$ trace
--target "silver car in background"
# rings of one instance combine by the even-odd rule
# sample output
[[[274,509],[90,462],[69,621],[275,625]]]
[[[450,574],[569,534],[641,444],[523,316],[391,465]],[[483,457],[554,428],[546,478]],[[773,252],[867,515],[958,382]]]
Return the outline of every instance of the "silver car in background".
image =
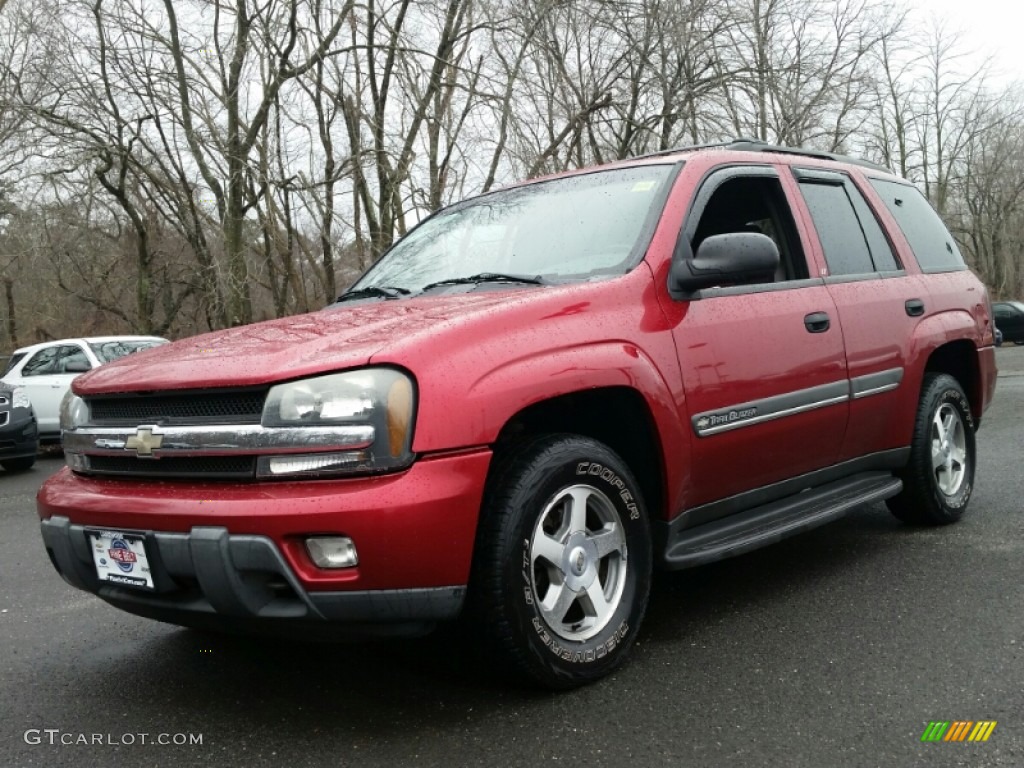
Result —
[[[169,342],[165,338],[151,336],[103,336],[65,339],[45,342],[17,349],[12,355],[0,381],[22,390],[27,396],[35,412],[41,443],[57,443],[60,439],[59,412],[61,401],[76,376],[124,356]]]

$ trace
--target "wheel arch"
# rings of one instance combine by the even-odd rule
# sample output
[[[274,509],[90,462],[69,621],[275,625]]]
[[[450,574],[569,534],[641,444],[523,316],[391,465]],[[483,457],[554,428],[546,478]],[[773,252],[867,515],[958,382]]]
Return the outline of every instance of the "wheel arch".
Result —
[[[546,399],[523,408],[511,416],[502,427],[494,444],[494,449],[497,457],[512,450],[524,441],[542,434],[557,433],[570,433],[592,438],[606,445],[624,461],[636,477],[646,505],[649,517],[653,520],[664,516],[667,496],[666,471],[662,439],[655,418],[645,398],[638,390],[625,386],[610,386],[572,392]]]
[[[976,423],[980,420],[984,406],[984,388],[977,356],[977,350],[973,342],[967,339],[948,341],[931,351],[924,366],[924,373],[944,373],[956,379],[964,390],[971,405],[971,411]]]

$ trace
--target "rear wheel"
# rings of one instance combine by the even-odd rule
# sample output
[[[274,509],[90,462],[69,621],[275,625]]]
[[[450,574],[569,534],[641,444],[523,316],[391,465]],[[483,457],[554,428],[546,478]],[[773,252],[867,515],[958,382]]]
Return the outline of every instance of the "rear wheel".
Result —
[[[36,456],[30,456],[26,457],[14,458],[0,461],[0,464],[5,470],[13,472],[20,471],[25,471],[31,468],[34,464],[36,460]]]
[[[887,501],[888,507],[896,517],[908,523],[937,525],[955,522],[963,515],[972,492],[975,467],[975,425],[968,400],[958,381],[949,375],[932,373],[925,376],[915,424],[910,461],[901,476],[904,486],[901,493]]]
[[[610,673],[624,661],[646,609],[651,577],[651,546],[648,520],[638,485],[626,464],[606,446],[588,438],[570,435],[551,435],[529,442],[498,462],[488,490],[475,559],[473,582],[479,617],[503,655],[534,680],[548,688],[565,689],[592,682]]]

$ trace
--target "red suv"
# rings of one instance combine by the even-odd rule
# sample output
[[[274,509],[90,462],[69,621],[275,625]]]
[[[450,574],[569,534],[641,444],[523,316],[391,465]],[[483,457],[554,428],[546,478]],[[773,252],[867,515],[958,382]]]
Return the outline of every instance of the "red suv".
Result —
[[[44,484],[37,499],[43,539],[55,567],[68,582],[134,614],[182,625],[286,632],[419,633],[470,609],[506,658],[544,685],[563,689],[602,677],[622,662],[644,617],[653,567],[680,569],[732,556],[835,519],[857,505],[885,500],[895,515],[908,523],[945,524],[960,518],[973,492],[976,433],[996,383],[991,312],[985,288],[967,268],[952,237],[915,187],[877,166],[846,158],[740,140],[727,145],[678,150],[531,182],[459,203],[426,219],[388,252],[336,303],[321,311],[195,337],[126,358],[77,378],[61,412],[67,467]]]

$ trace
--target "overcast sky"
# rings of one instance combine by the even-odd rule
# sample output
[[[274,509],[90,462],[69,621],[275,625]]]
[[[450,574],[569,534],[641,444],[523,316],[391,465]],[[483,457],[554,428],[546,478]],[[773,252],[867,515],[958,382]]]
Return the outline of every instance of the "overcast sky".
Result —
[[[994,76],[1000,84],[1024,80],[1024,7],[1019,0],[910,0],[917,8],[924,18],[934,15],[947,20],[949,30],[962,30],[965,46],[972,49],[979,62],[984,60],[986,55],[991,55]]]

